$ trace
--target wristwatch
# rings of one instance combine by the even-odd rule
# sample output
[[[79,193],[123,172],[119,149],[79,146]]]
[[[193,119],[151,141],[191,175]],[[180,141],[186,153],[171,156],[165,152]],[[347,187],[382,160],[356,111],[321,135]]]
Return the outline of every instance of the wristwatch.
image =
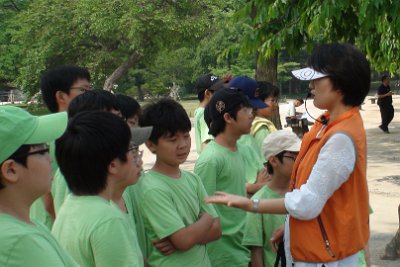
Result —
[[[252,199],[252,210],[253,212],[257,212],[259,207],[260,199]]]

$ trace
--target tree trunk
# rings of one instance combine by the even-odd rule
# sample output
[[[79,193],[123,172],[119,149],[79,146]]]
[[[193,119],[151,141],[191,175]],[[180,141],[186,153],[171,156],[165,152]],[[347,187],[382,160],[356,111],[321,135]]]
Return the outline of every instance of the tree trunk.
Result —
[[[135,50],[129,57],[127,60],[114,70],[114,72],[106,79],[104,84],[103,87],[104,90],[111,91],[116,81],[118,80],[126,74],[128,70],[138,62],[142,56],[142,54],[138,52],[140,51]]]
[[[257,53],[257,61],[256,74],[255,79],[258,81],[267,81],[275,85],[277,84],[277,73],[278,59],[278,55],[276,52],[275,55],[272,57],[266,60],[262,61],[260,61]],[[282,129],[282,125],[281,123],[279,109],[279,105],[276,112],[271,120],[274,124],[277,129]]]

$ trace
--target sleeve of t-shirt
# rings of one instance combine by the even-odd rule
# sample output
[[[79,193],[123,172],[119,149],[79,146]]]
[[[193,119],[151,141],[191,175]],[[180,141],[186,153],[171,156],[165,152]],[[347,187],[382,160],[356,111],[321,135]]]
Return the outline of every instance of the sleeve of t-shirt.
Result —
[[[65,255],[61,256],[53,246],[45,239],[39,235],[31,234],[33,235],[26,235],[19,239],[11,250],[10,255],[9,253],[6,266],[62,266],[75,267],[79,266],[65,251]]]
[[[201,180],[196,174],[192,174],[194,175],[198,185],[198,196],[200,203],[200,209],[201,213],[206,213],[210,215],[210,216],[214,218],[218,218],[219,217],[213,204],[208,204],[204,202],[205,197],[207,197],[208,196],[203,184],[201,181]]]
[[[242,244],[246,246],[257,246],[261,247],[263,246],[262,219],[262,214],[258,213],[247,212],[244,233],[243,237]]]
[[[160,189],[153,189],[144,193],[141,202],[141,210],[142,214],[146,217],[154,231],[160,240],[161,239],[167,237],[181,229],[186,227],[182,219],[179,215],[177,211],[174,203],[170,195],[166,192]]]
[[[200,177],[206,191],[208,195],[214,195],[216,191],[217,170],[217,166],[216,166],[215,162],[211,161],[204,161],[199,163],[195,165],[194,172],[196,174]]]
[[[200,137],[201,143],[204,143],[210,140],[212,140],[215,138],[207,132],[209,132],[209,129],[203,117],[199,120],[200,130]]]
[[[90,237],[91,248],[93,253],[94,261],[96,267],[121,266],[143,266],[143,259],[138,259],[138,255],[135,251],[135,247],[132,240],[129,239],[128,231],[131,231],[123,217],[120,219],[110,220],[104,223],[97,228]]]

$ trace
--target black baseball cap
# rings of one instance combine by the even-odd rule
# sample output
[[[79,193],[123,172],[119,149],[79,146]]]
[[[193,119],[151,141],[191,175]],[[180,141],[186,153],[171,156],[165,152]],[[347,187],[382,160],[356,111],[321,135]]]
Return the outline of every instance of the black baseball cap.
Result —
[[[251,106],[246,95],[242,93],[240,89],[231,89],[225,88],[220,90],[216,91],[208,104],[205,109],[204,118],[212,134],[213,130],[213,126],[212,122],[221,119],[225,113],[229,112],[241,105],[247,107]]]
[[[206,74],[199,77],[196,82],[195,87],[197,93],[199,93],[206,90],[206,89],[210,89],[214,91],[218,90],[220,88],[214,88],[217,83],[220,82],[222,88],[223,82],[223,80],[220,80],[216,75],[209,73],[211,74]]]

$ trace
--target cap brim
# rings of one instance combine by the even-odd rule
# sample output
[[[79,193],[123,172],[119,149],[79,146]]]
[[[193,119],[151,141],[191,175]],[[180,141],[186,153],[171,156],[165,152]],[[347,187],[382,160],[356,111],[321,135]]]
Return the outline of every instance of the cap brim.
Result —
[[[307,81],[313,80],[321,78],[328,76],[328,74],[324,74],[316,71],[315,70],[308,67],[292,71],[293,76],[300,80]]]
[[[254,108],[261,109],[266,108],[269,106],[266,103],[259,99],[248,99],[249,104]]]
[[[66,112],[61,112],[42,116],[38,116],[38,123],[36,128],[28,139],[23,144],[36,144],[47,143],[52,141],[60,137],[64,133],[67,126],[68,121],[68,117]]]
[[[295,152],[299,152],[301,147],[301,141],[299,141],[297,142],[288,148],[284,150],[287,150],[285,151]]]
[[[148,126],[146,127],[137,127],[131,128],[131,141],[132,141],[134,145],[138,146],[142,144],[147,140],[148,140],[152,132],[153,127],[152,126]]]

